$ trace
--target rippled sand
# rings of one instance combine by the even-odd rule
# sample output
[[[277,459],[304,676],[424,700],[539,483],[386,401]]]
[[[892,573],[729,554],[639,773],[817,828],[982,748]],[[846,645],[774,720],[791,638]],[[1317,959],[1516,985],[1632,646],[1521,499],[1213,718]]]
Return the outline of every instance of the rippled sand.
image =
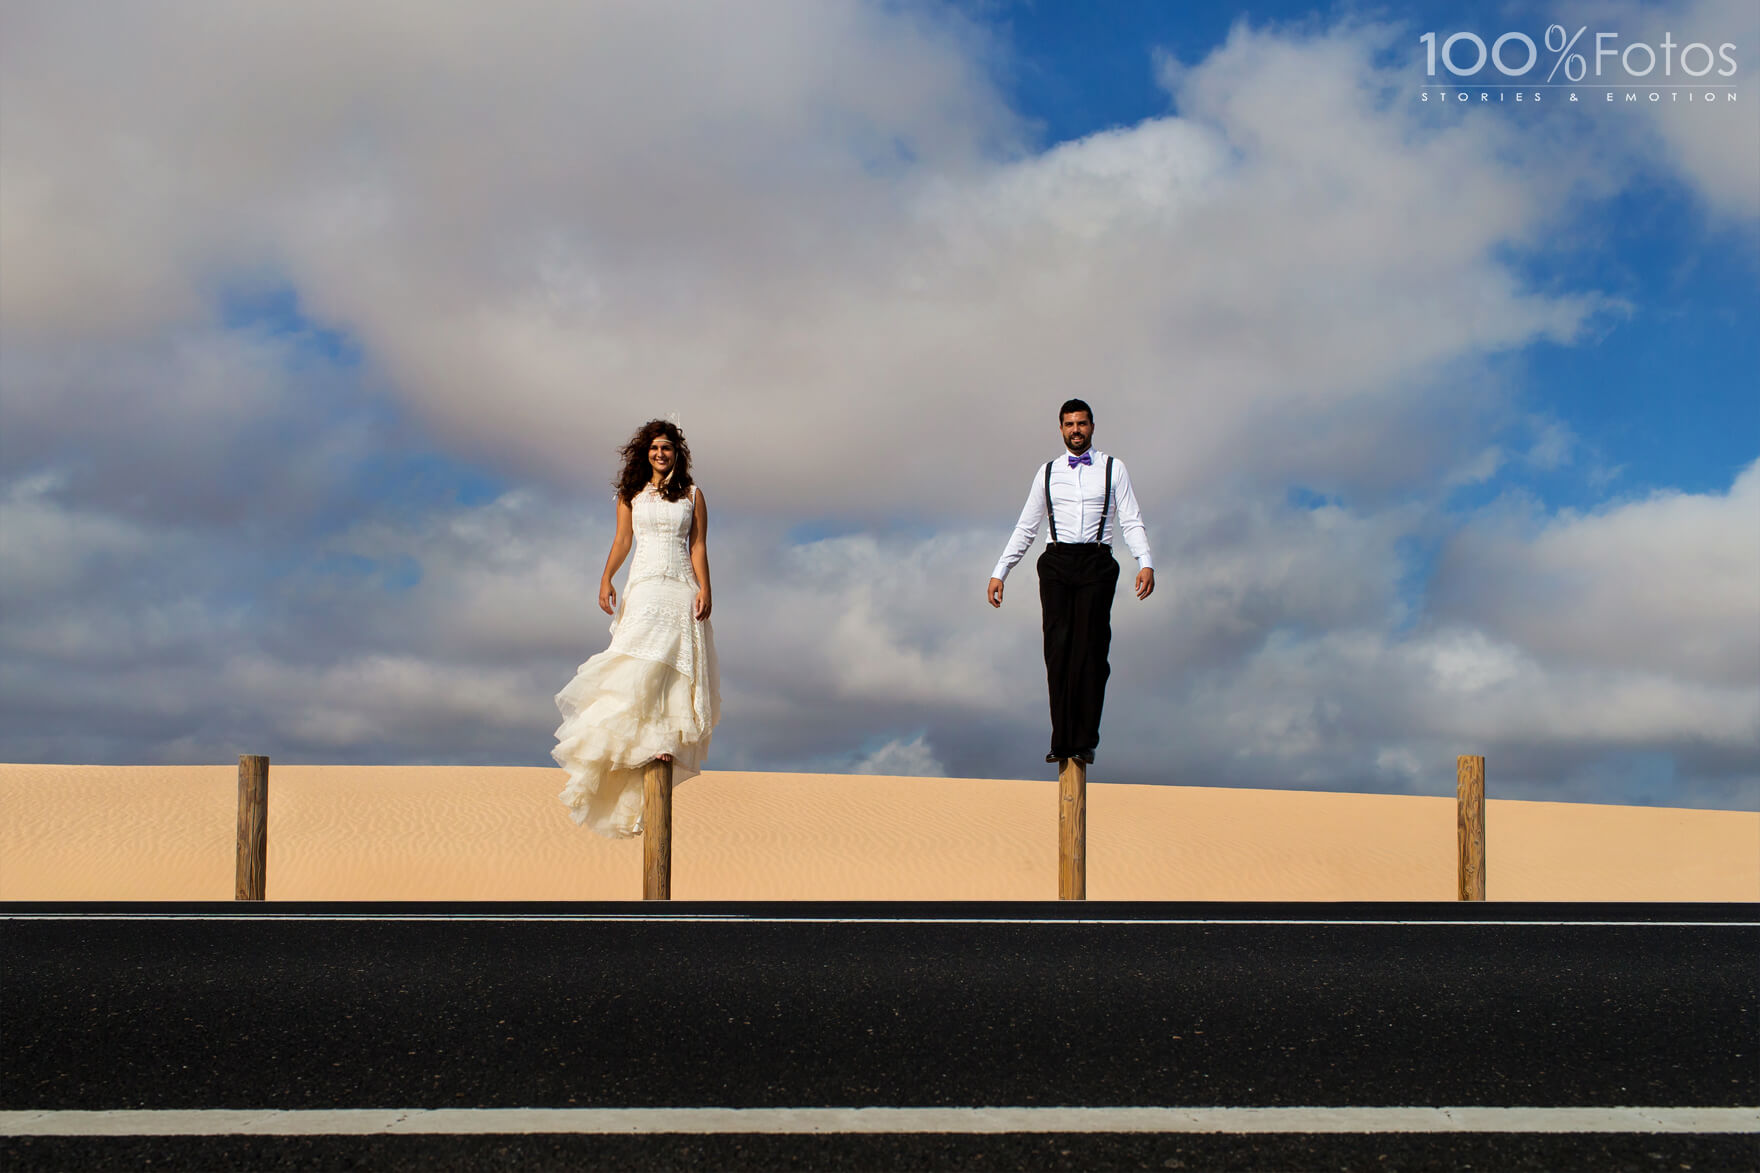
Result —
[[[675,803],[673,897],[680,899],[1050,899],[1056,896],[1056,782],[708,772],[677,789]],[[544,768],[271,766],[267,894],[287,900],[603,900],[641,897],[641,843],[606,841],[574,826],[555,797],[564,775]],[[1454,896],[1455,812],[1452,798],[1115,785],[1096,780],[1089,785],[1088,895],[1094,899],[1215,900],[1451,900]],[[237,768],[0,765],[0,900],[187,900],[232,898]],[[1760,900],[1760,813],[1493,801],[1487,811],[1488,891],[1493,900]]]

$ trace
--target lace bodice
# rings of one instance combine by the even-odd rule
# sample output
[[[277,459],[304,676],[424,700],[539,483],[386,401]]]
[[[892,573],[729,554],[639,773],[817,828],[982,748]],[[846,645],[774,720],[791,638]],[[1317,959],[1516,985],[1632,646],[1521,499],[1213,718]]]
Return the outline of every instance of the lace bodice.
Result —
[[[689,543],[694,509],[694,491],[677,502],[668,502],[651,488],[646,488],[630,502],[634,545],[628,579],[611,626],[611,651],[641,659],[669,663],[688,679],[697,679],[708,640],[707,623],[693,618],[693,607],[698,585],[690,559]],[[707,721],[706,698],[698,698]]]
[[[675,503],[667,501],[650,485],[644,489],[630,502],[634,540],[634,545],[628,581],[629,586],[650,578],[665,578],[698,586],[690,558],[690,537],[694,512],[695,488]]]

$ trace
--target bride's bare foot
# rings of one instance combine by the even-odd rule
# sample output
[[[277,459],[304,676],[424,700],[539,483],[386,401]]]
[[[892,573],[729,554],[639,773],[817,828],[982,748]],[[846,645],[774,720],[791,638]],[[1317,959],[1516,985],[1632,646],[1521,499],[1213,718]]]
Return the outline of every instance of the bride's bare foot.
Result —
[[[656,756],[656,761],[667,762],[671,762],[673,759],[672,755],[668,753],[661,753]]]

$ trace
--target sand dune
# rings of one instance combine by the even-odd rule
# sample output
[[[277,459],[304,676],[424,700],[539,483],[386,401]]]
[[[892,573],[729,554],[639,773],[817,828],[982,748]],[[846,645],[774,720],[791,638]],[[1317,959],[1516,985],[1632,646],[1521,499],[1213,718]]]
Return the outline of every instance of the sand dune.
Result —
[[[1050,899],[1056,896],[1056,790],[1054,782],[708,772],[677,789],[673,893],[677,899]],[[271,900],[607,900],[640,898],[641,842],[608,842],[573,826],[556,798],[562,772],[540,768],[273,766],[270,783],[268,890]],[[1089,787],[1088,894],[1093,899],[1196,900],[1450,900],[1454,896],[1455,812],[1452,798],[1106,784],[1100,776]],[[0,765],[0,900],[204,900],[232,896],[237,770],[232,766],[148,767]],[[1492,800],[1487,809],[1488,892],[1492,900],[1760,900],[1760,814]]]

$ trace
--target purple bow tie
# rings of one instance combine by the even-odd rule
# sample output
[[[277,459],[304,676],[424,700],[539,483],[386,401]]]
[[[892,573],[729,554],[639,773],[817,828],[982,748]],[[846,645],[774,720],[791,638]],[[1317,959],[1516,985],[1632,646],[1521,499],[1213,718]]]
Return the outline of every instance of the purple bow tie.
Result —
[[[1092,466],[1091,454],[1085,452],[1079,456],[1072,455],[1068,456],[1069,467],[1073,468],[1079,464]]]

